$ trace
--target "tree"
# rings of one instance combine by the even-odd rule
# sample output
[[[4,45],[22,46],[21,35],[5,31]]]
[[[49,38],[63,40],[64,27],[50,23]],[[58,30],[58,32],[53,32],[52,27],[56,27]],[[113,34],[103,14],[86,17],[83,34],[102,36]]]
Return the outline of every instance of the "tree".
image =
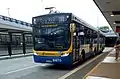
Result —
[[[99,27],[99,30],[105,33],[108,33],[110,30],[108,26],[101,26],[103,27]]]

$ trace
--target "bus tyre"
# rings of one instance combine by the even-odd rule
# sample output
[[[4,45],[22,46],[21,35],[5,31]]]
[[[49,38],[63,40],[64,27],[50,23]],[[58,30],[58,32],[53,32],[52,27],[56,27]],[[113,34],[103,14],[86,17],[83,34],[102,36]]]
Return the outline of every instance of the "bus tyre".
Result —
[[[78,50],[78,59],[81,60],[81,56],[80,53],[81,53],[79,48]]]
[[[81,53],[82,55],[82,59],[84,62],[85,58],[85,50],[83,49]]]
[[[95,56],[97,52],[96,48],[94,48],[93,56],[94,55]]]
[[[102,50],[103,51],[105,47],[103,45]]]

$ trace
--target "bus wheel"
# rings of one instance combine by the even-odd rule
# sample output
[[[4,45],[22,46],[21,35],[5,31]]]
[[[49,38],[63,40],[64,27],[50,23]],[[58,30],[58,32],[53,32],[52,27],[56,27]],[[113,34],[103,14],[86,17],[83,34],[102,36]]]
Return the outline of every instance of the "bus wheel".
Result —
[[[95,56],[97,52],[96,48],[94,48],[93,56],[94,55]]]
[[[105,47],[103,45],[102,49],[102,53]]]
[[[82,61],[82,57],[80,49],[79,50],[79,61]]]
[[[85,50],[83,49],[81,53],[82,55],[82,60],[85,61]]]

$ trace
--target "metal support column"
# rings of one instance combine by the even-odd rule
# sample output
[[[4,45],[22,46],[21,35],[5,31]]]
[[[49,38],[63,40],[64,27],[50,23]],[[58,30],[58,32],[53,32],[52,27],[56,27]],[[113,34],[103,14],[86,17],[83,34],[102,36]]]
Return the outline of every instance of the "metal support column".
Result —
[[[25,41],[25,35],[26,34],[22,33],[23,45],[23,54],[26,54],[26,50]]]
[[[12,33],[9,32],[8,34],[9,36],[9,41],[7,41],[8,49],[8,53],[11,57],[12,53]]]

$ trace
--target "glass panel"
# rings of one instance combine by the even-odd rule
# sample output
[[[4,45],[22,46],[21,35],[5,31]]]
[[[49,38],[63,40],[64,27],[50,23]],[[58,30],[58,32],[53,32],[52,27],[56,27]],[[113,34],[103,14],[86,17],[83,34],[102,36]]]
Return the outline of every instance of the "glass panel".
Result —
[[[7,34],[0,34],[0,56],[3,55],[8,55],[8,48],[7,41],[10,39],[6,39],[9,37],[8,36]]]
[[[22,36],[20,35],[12,35],[12,54],[16,54],[23,53],[22,38]]]
[[[33,44],[33,39],[31,34],[26,34],[25,37],[25,41],[26,49],[26,53],[31,53],[32,52]]]

